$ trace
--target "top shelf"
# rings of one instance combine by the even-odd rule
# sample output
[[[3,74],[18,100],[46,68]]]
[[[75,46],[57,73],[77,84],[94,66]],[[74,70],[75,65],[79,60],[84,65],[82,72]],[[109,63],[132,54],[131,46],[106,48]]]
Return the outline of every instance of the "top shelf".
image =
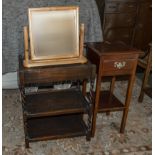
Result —
[[[79,113],[84,113],[87,102],[82,94],[80,90],[74,89],[70,90],[67,90],[55,92],[49,93],[51,92],[32,94],[26,95],[25,100],[25,110],[27,117],[34,117],[49,116],[66,114]]]

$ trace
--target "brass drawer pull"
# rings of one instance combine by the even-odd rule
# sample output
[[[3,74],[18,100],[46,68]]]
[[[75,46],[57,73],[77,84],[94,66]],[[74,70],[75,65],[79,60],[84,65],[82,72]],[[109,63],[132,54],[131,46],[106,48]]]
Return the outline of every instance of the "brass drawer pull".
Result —
[[[125,61],[121,62],[114,62],[114,67],[120,69],[124,67],[125,67],[126,63]]]

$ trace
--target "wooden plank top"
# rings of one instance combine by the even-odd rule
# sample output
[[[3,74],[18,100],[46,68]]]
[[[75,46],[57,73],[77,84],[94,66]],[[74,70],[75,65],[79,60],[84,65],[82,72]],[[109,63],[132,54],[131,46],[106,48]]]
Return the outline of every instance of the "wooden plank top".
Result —
[[[99,42],[91,42],[93,43],[88,43],[86,44],[87,48],[92,50],[97,54],[100,56],[105,55],[118,54],[116,55],[121,54],[137,54],[142,55],[143,53],[142,51],[137,49],[130,46],[125,45],[120,43],[115,43]]]

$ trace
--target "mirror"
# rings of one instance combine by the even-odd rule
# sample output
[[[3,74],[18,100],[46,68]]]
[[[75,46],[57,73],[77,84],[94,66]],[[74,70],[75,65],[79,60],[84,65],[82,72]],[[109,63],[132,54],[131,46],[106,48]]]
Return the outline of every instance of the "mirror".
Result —
[[[34,8],[30,8],[29,11],[29,31],[27,26],[24,27],[24,35],[25,57],[23,63],[25,67],[34,67],[52,65],[70,64],[81,63],[85,63],[88,61],[87,60],[83,55],[84,29],[84,24],[79,25],[79,7],[73,6],[67,6],[62,7],[56,7]]]
[[[65,58],[69,58],[78,57],[79,55],[79,26],[78,7],[53,7],[49,8],[35,8],[29,9],[29,33],[30,37],[31,59],[33,60],[52,59],[59,58],[57,59]]]

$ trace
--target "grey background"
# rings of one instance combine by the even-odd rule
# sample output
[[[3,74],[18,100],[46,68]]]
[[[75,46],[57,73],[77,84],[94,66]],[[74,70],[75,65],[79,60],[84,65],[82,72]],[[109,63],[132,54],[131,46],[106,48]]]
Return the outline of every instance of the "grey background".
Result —
[[[28,11],[27,13],[28,8],[37,7],[57,6],[72,5],[76,5],[80,6],[80,22],[84,23],[86,28],[85,37],[85,41],[88,42],[98,41],[102,41],[102,32],[100,22],[99,14],[97,8],[96,2],[93,0],[3,0],[2,3],[2,12],[3,10],[2,19],[2,46],[3,50],[2,51],[2,55],[3,73],[16,71],[18,68],[18,54],[22,54],[22,56],[24,52],[23,49],[24,46],[23,41],[23,26],[28,25]]]

